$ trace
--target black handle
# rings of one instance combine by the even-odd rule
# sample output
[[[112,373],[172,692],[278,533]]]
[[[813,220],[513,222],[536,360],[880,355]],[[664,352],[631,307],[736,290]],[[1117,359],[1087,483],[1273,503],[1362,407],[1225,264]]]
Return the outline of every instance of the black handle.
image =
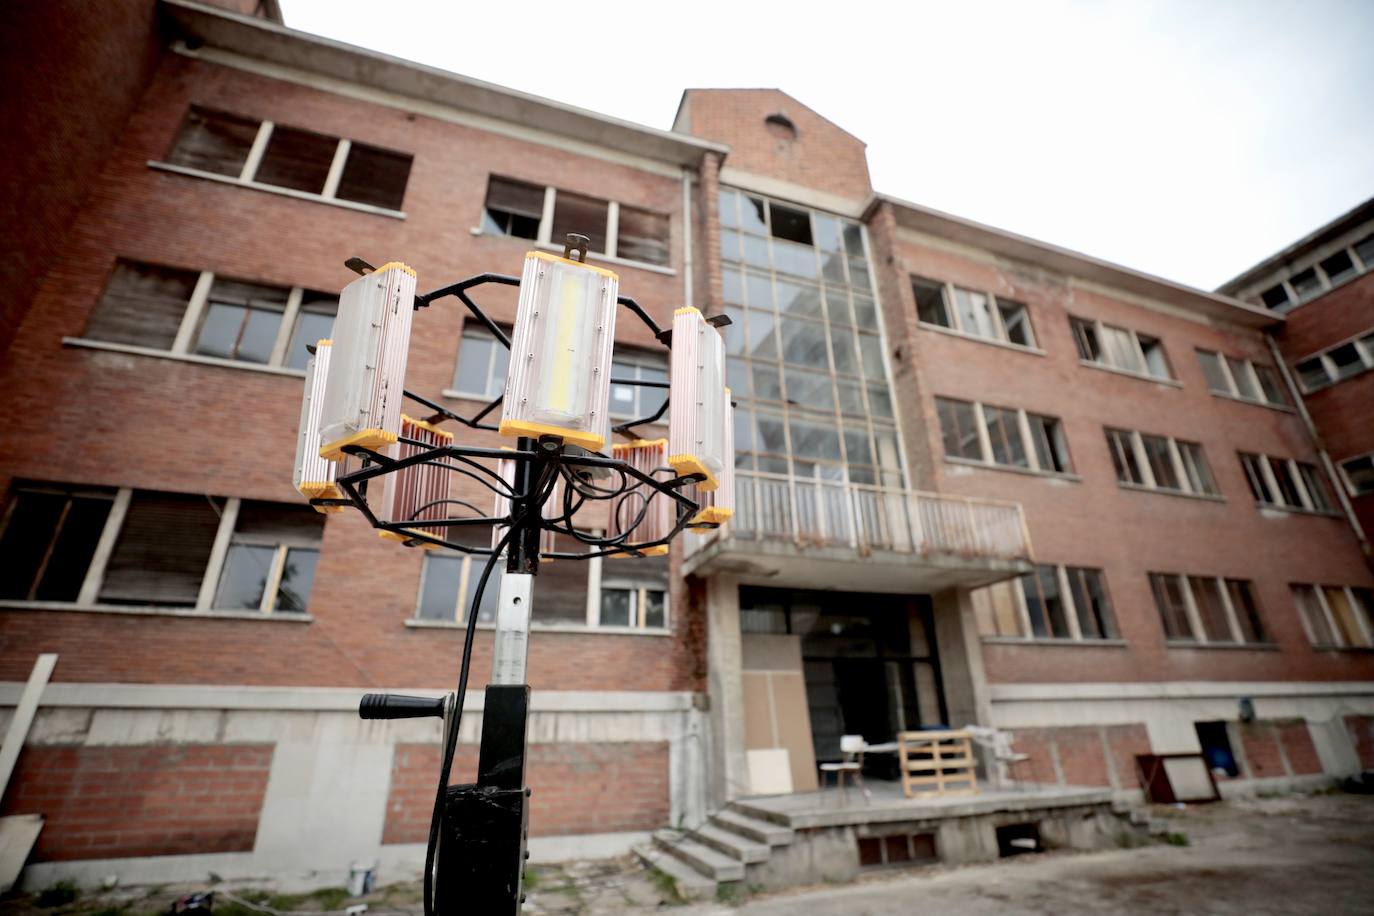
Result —
[[[394,719],[443,716],[446,699],[442,697],[437,698],[387,694],[364,694],[359,705],[359,716],[363,719]]]

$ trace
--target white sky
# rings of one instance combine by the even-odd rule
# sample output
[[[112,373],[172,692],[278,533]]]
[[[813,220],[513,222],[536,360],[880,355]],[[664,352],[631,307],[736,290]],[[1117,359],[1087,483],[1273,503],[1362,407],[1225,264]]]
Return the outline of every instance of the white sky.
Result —
[[[686,87],[778,87],[867,142],[873,184],[880,191],[1200,287],[1211,288],[1374,194],[1374,0],[1160,0],[1127,4],[1047,0],[1000,2],[683,3],[620,2],[541,4],[349,0],[282,0],[286,25],[651,126],[668,129]]]

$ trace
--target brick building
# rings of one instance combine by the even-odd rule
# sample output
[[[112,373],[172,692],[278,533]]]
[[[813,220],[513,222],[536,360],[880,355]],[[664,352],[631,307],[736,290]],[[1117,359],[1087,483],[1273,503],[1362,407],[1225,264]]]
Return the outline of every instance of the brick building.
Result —
[[[426,289],[485,271],[515,273],[525,252],[578,230],[660,324],[683,304],[729,315],[730,382],[737,399],[738,517],[714,536],[686,536],[667,560],[553,562],[538,578],[530,655],[532,848],[538,857],[618,852],[663,823],[696,824],[723,801],[753,792],[778,760],[797,791],[816,786],[815,761],[836,758],[841,734],[884,740],[903,728],[976,722],[1013,728],[1040,781],[1134,789],[1134,753],[1207,749],[1233,765],[1239,786],[1374,766],[1373,578],[1359,533],[1268,340],[1290,334],[1301,316],[1190,288],[873,193],[861,141],[778,90],[687,90],[672,131],[653,130],[283,28],[270,4],[110,3],[144,69],[112,80],[103,57],[78,77],[32,50],[27,87],[54,105],[84,105],[100,86],[99,162],[38,142],[55,126],[34,113],[13,159],[56,180],[42,192],[53,217],[21,234],[29,296],[4,303],[0,557],[0,706],[8,717],[40,652],[59,656],[0,810],[47,818],[25,881],[120,872],[128,880],[246,874],[332,874],[372,858],[392,874],[419,867],[437,763],[433,724],[356,720],[362,690],[442,691],[455,679],[472,560],[383,543],[356,513],[322,516],[305,507],[289,483],[306,344],[327,333],[349,256],[408,262]],[[453,306],[417,312],[406,386],[467,412],[501,389],[503,351]],[[642,327],[621,324],[615,372],[661,379],[667,366]],[[482,704],[472,695],[455,779],[469,779]],[[624,417],[653,407],[648,388],[613,393]],[[479,623],[473,684],[486,682],[492,632]],[[482,295],[497,322],[512,320],[512,296]],[[1254,700],[1255,721],[1238,722],[1240,698]]]

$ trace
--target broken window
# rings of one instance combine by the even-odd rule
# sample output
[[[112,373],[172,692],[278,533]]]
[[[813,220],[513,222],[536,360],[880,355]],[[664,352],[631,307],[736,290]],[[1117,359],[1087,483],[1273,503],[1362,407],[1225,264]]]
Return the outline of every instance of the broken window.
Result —
[[[1224,582],[1243,640],[1248,643],[1260,643],[1268,641],[1260,616],[1258,606],[1254,598],[1250,582],[1246,580],[1225,579]]]
[[[413,159],[410,155],[353,142],[350,147],[334,196],[338,198],[390,210],[401,210]]]
[[[5,526],[0,538],[0,598],[24,600],[71,602],[77,600],[90,563],[110,512],[114,491],[106,488],[34,484],[18,484],[4,513]]]
[[[619,210],[616,256],[621,258],[665,266],[669,263],[669,219],[667,215],[622,205]]]
[[[1287,310],[1292,304],[1289,298],[1288,292],[1284,285],[1280,283],[1265,290],[1261,293],[1261,300],[1266,307],[1282,312]]]
[[[236,178],[241,174],[259,129],[260,121],[191,105],[167,159],[170,164]]]
[[[944,398],[936,398],[937,410],[942,431],[946,457],[956,457],[974,460],[982,460],[982,453],[975,421],[974,405],[968,402]]]
[[[1100,569],[1082,568],[1068,566],[1065,570],[1074,604],[1081,638],[1086,639],[1115,639],[1118,635],[1111,604],[1106,590],[1104,573]]]
[[[542,216],[545,196],[545,188],[496,176],[492,176],[489,182],[483,215],[482,232],[505,235],[536,240]]]
[[[555,200],[551,238],[554,243],[562,244],[568,232],[584,235],[590,239],[589,251],[603,253],[606,249],[608,218],[608,201],[562,191],[558,191]]]
[[[1348,252],[1344,250],[1340,250],[1319,262],[1319,265],[1331,284],[1334,285],[1359,272]]]
[[[314,194],[322,194],[338,145],[338,139],[296,128],[274,125],[264,153],[253,177],[258,182]]]
[[[142,491],[135,491],[107,566],[99,598],[102,603],[194,607],[204,578],[224,505],[205,496]]]
[[[1374,493],[1374,455],[1365,455],[1345,461],[1340,465],[1346,478],[1351,495],[1358,496],[1368,493]]]
[[[1063,428],[1061,421],[1053,417],[1027,413],[1027,417],[1030,433],[1040,470],[1064,473],[1071,473],[1073,469]]]
[[[1145,335],[1138,334],[1136,335],[1143,357],[1146,370],[1149,374],[1159,378],[1171,378],[1166,354],[1162,343],[1159,339]]]
[[[1322,292],[1324,288],[1323,282],[1315,268],[1308,268],[1291,277],[1288,281],[1300,301],[1308,299]]]
[[[1193,641],[1197,638],[1193,634],[1183,590],[1185,586],[1182,577],[1171,574],[1150,573],[1149,577],[1155,601],[1168,639]]]
[[[785,240],[808,246],[814,244],[809,214],[808,212],[772,203],[770,207],[771,233],[774,238]]]
[[[1070,320],[1080,358],[1084,360],[1096,362],[1101,360],[1102,348],[1099,341],[1095,324],[1092,322],[1077,318],[1071,318]]]
[[[1033,636],[1039,638],[1066,638],[1070,636],[1065,615],[1064,603],[1056,567],[1052,565],[1037,565],[1035,573],[1023,575],[1020,579]]]
[[[265,364],[270,360],[290,292],[286,289],[220,278],[216,278],[211,288],[194,349],[195,353],[219,358]]]
[[[1374,270],[1374,235],[1371,235],[1357,242],[1352,246],[1356,254],[1363,263],[1366,270]]]
[[[87,325],[85,336],[91,339],[162,349],[171,349],[200,272],[160,266],[118,259],[100,301],[96,306]]]
[[[1005,338],[1008,342],[1028,347],[1035,346],[1034,338],[1031,328],[1028,310],[1025,304],[1000,298],[996,299],[1005,332]]]

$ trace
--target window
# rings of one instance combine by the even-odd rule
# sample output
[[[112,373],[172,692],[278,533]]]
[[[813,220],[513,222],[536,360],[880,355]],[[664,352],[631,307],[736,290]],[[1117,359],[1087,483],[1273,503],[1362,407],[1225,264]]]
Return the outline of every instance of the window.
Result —
[[[1304,627],[1313,646],[1321,648],[1368,648],[1374,646],[1374,591],[1368,588],[1328,585],[1294,584],[1292,590]]]
[[[1352,246],[1353,250],[1363,265],[1365,270],[1369,270],[1374,269],[1374,235],[1370,235]]]
[[[239,503],[233,532],[223,565],[213,604],[214,609],[305,613],[314,579],[325,517],[307,507],[244,500]]]
[[[948,328],[964,334],[1030,348],[1036,346],[1027,307],[1022,303],[912,275],[911,280],[917,305],[918,319],[925,324]]]
[[[400,211],[412,163],[410,155],[292,127],[192,106],[165,162],[178,169],[227,178],[243,184],[274,187],[327,200],[342,201],[388,211]]]
[[[501,395],[505,390],[510,350],[497,340],[484,328],[473,322],[473,326],[465,325],[462,335],[453,385],[454,393],[490,401]]]
[[[1109,451],[1119,484],[1174,492],[1197,496],[1220,496],[1219,491],[1201,444],[1168,437],[1106,427],[1105,432]]]
[[[670,267],[670,220],[667,214],[522,181],[493,175],[489,181],[481,222],[481,232],[529,239],[553,250],[560,250],[568,232],[589,237],[589,253],[602,257],[664,267]]]
[[[1171,642],[1185,642],[1203,644],[1262,644],[1268,642],[1249,580],[1169,573],[1150,573],[1149,578],[1156,605],[1166,637]]]
[[[120,259],[116,264],[103,294],[87,324],[85,339],[234,362],[303,370],[308,357],[307,346],[329,336],[337,308],[337,295],[295,288],[277,287]]]
[[[1282,313],[1292,308],[1294,304],[1290,299],[1288,291],[1284,284],[1280,283],[1263,291],[1261,295],[1261,300],[1266,307]]]
[[[1306,300],[1323,291],[1324,287],[1322,280],[1315,268],[1307,268],[1289,278],[1289,284],[1296,294],[1299,301]]]
[[[622,349],[614,354],[611,374],[612,382],[610,387],[609,410],[611,416],[628,419],[637,419],[649,417],[656,413],[667,399],[667,389],[614,383],[616,379],[622,379],[668,383],[669,377],[665,362],[656,356]]]
[[[1098,569],[1041,565],[1034,572],[1014,580],[972,591],[972,600],[981,636],[1026,639],[1052,639],[1097,640],[1119,638],[1103,572]]]
[[[1321,473],[1315,465],[1284,458],[1242,452],[1238,455],[1254,497],[1261,506],[1329,514],[1335,511],[1334,502]]]
[[[936,404],[947,458],[961,459],[1008,468],[1018,468],[1041,473],[1072,473],[1072,465],[1061,423],[1057,418],[1029,413],[1021,410],[937,397]]]
[[[1070,321],[1080,357],[1083,361],[1120,370],[1127,373],[1171,380],[1172,376],[1163,345],[1159,339],[1130,330],[1104,324],[1100,322],[1071,316]]]
[[[14,489],[4,515],[4,530],[0,537],[0,598],[23,600],[72,602],[78,599],[84,579],[110,512],[115,491],[105,488],[84,488],[37,484],[18,484]]]
[[[197,608],[203,610],[244,610],[305,613],[317,562],[324,517],[305,506],[152,491],[21,483],[12,492],[0,545],[9,561],[0,570],[0,598],[100,605]]]
[[[537,238],[544,207],[545,188],[498,177],[493,175],[489,182],[483,215],[482,231],[486,233],[513,236],[532,240]]]
[[[1374,454],[1369,454],[1346,460],[1341,463],[1341,469],[1344,475],[1348,491],[1353,496],[1360,496],[1370,493],[1374,493]]]
[[[1321,270],[1326,276],[1329,283],[1333,286],[1350,277],[1354,276],[1359,272],[1354,263],[1349,252],[1345,250],[1340,250],[1319,262]]]
[[[464,623],[476,594],[477,586],[490,554],[467,554],[444,550],[425,551],[415,619]],[[498,560],[484,589],[478,615],[479,622],[494,622],[499,600],[499,593],[505,564]],[[491,547],[490,537],[461,528],[451,530],[451,538],[457,542],[475,547]]]
[[[613,585],[603,584],[600,595],[599,626],[610,626],[644,628],[662,628],[666,626],[666,591],[661,587],[648,587],[641,585]]]

